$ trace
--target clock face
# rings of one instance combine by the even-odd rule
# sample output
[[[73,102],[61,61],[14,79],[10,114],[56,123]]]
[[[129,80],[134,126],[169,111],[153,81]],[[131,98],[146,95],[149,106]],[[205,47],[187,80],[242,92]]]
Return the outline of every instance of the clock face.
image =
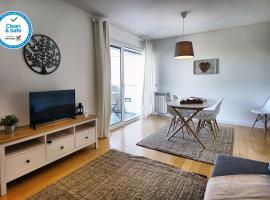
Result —
[[[30,69],[39,74],[45,75],[50,74],[57,70],[60,64],[61,58],[60,50],[59,49],[56,43],[49,37],[44,35],[39,34],[37,35],[33,35],[28,43],[24,48],[24,57],[26,62]]]

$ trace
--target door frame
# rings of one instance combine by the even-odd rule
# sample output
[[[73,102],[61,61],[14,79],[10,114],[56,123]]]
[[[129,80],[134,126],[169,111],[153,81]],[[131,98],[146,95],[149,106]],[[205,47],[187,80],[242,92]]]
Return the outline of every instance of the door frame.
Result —
[[[135,117],[126,121],[125,120],[125,108],[124,110],[125,104],[125,93],[124,74],[124,50],[125,50],[140,54],[143,54],[143,50],[138,49],[120,42],[116,41],[111,41],[110,46],[115,48],[120,49],[120,87],[121,105],[121,122],[111,125],[110,126],[110,130],[112,131],[119,128],[131,123],[143,117],[142,116],[142,115]]]

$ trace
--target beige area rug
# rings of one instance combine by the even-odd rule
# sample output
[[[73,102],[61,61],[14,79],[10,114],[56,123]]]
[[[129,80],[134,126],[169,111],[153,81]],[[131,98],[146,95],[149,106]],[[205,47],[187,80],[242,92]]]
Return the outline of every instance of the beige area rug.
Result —
[[[114,150],[109,151],[109,152],[72,173],[66,177],[44,189],[28,199],[29,200],[119,200],[139,200],[163,200],[188,199],[192,200],[203,199],[205,191],[207,180],[199,175],[187,172],[169,165],[156,161],[147,158],[135,156]]]
[[[177,133],[174,138],[173,136],[170,140],[166,140],[168,127],[166,126],[157,131],[144,139],[137,144],[137,145],[148,148],[167,153],[179,156],[188,158],[194,160],[203,162],[213,164],[218,154],[228,155],[232,155],[233,151],[234,135],[234,129],[229,127],[220,127],[220,131],[218,134],[217,140],[213,143],[211,143],[210,135],[207,130],[203,129],[199,136],[201,140],[206,147],[205,150],[197,141],[193,142],[193,138],[187,134],[185,134],[185,139],[182,138],[181,132]]]

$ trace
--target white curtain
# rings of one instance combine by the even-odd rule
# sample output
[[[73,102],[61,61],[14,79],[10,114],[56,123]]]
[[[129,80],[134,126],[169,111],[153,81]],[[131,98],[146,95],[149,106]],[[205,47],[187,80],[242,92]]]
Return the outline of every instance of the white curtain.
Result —
[[[109,136],[110,121],[111,105],[111,77],[110,54],[110,48],[109,31],[109,27],[108,23],[106,19],[101,17],[93,17],[94,42],[95,54],[96,78],[97,94],[98,118],[98,134],[99,138],[104,138]]]
[[[155,76],[154,61],[153,42],[151,41],[146,40],[145,43],[144,53],[145,55],[145,66],[144,79],[143,98],[143,114],[144,118],[147,118],[149,115],[154,113],[155,99],[154,100],[155,84]]]

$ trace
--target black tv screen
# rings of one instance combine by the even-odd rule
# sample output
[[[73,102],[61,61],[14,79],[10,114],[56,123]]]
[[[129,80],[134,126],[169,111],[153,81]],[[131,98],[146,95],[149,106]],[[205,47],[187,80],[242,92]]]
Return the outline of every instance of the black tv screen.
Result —
[[[50,122],[56,120],[67,118],[71,118],[75,116],[75,90],[59,90],[61,91],[57,91],[35,92],[30,92],[29,95],[30,118],[30,126],[34,126],[40,124]]]

